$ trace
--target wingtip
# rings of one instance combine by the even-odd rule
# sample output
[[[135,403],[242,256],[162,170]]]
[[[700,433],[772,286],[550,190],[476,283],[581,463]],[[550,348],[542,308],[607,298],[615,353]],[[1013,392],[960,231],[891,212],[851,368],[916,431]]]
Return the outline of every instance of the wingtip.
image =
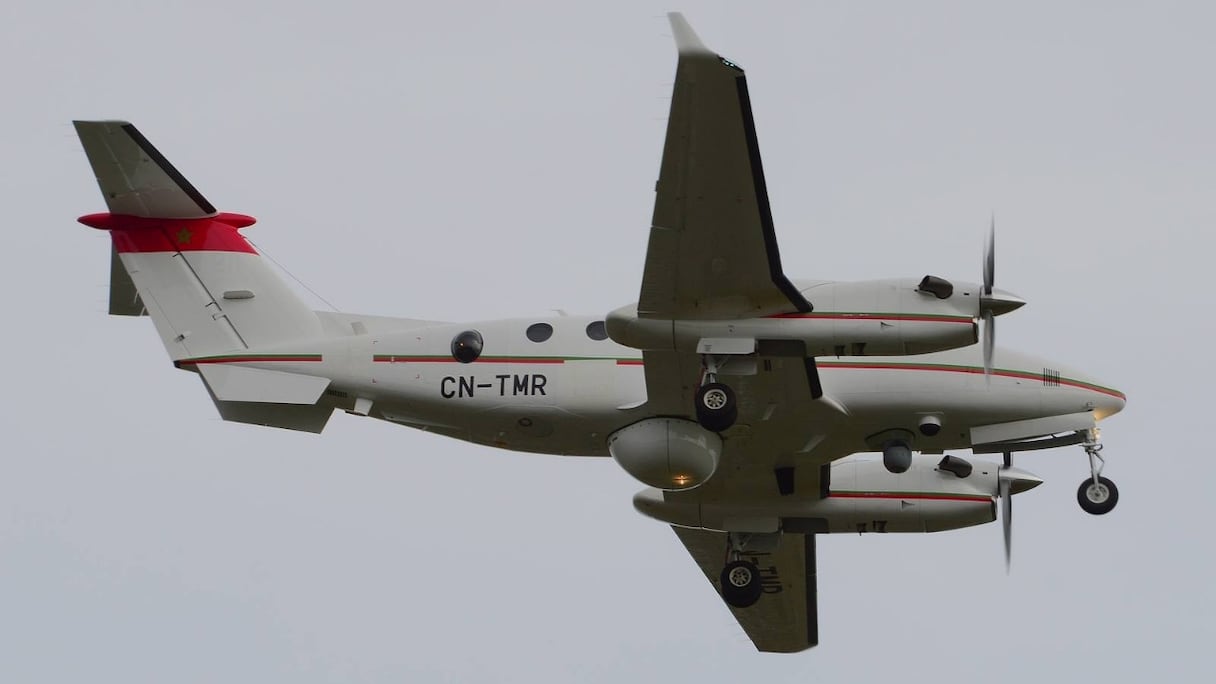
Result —
[[[110,119],[78,120],[74,119],[72,122],[74,126],[91,125],[103,125],[124,126],[131,125],[129,121],[124,120]]]
[[[127,127],[134,127],[128,121],[118,120],[73,120],[72,125],[79,136],[90,135],[99,132],[103,133],[110,132]]]
[[[679,54],[715,54],[705,46],[682,13],[678,12],[668,12],[668,17],[678,49]]]

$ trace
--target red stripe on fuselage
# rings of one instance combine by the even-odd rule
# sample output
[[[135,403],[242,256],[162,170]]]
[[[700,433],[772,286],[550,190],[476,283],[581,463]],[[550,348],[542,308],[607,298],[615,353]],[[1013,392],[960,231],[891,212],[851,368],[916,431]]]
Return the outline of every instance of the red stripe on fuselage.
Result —
[[[786,319],[837,320],[868,320],[941,323],[970,324],[974,321],[970,317],[926,314],[867,313],[861,312],[827,312],[823,313],[796,313],[774,314],[767,318]]]
[[[564,364],[567,359],[551,357],[507,357],[481,356],[469,364]],[[397,355],[375,355],[372,361],[376,363],[465,363],[448,356],[419,356]]]
[[[142,253],[192,251],[218,251],[257,254],[254,249],[237,230],[255,223],[255,219],[241,214],[221,213],[211,217],[188,219],[151,218],[103,213],[80,217],[78,221],[87,226],[109,231],[118,253]]]
[[[984,369],[979,367],[902,363],[824,362],[819,364],[819,369],[842,369],[920,371],[984,375]],[[1062,385],[1095,392],[1117,398],[1126,401],[1126,396],[1122,392],[1108,388],[1067,378],[1061,378],[1057,381]],[[995,369],[991,372],[993,376],[1035,381],[1041,380],[1042,376],[1032,372],[1003,369]]]

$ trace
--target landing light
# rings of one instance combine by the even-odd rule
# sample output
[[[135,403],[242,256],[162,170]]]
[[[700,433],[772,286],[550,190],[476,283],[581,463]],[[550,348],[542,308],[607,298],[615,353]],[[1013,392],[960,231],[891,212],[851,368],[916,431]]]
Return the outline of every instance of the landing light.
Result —
[[[681,474],[673,477],[673,480],[675,484],[681,487],[686,486],[691,480],[690,476]]]

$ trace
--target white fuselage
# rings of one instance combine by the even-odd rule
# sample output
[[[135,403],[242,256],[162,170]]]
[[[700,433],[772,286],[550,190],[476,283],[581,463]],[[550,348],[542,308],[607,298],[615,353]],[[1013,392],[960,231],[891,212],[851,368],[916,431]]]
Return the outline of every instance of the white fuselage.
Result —
[[[591,339],[586,327],[599,319],[577,316],[504,320],[453,324],[321,313],[327,337],[259,353],[233,354],[178,361],[184,368],[213,362],[325,377],[332,381],[324,399],[335,407],[473,442],[515,450],[566,455],[607,456],[607,436],[618,429],[653,415],[647,408],[641,353],[607,339]],[[807,440],[818,438],[836,454],[875,450],[866,438],[885,430],[900,429],[915,432],[919,419],[928,413],[941,417],[943,429],[932,438],[916,434],[915,450],[930,452],[969,448],[971,427],[1092,411],[1098,421],[1122,409],[1124,395],[1074,370],[1042,358],[999,350],[991,378],[984,377],[979,347],[912,356],[818,358],[824,395],[845,410],[833,416],[830,430],[819,430],[810,415],[805,422]],[[452,357],[452,338],[466,329],[480,332],[485,347],[475,363],[460,363]],[[552,325],[553,335],[540,343],[529,340],[524,331],[535,323]],[[789,372],[804,373],[801,364],[791,364]]]

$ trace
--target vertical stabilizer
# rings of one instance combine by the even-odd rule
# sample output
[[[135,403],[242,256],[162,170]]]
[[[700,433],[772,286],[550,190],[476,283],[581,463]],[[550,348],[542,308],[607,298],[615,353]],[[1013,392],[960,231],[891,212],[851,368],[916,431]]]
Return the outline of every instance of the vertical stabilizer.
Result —
[[[252,217],[218,212],[131,123],[118,121],[75,122],[75,126],[110,212],[80,217],[83,224],[110,232],[115,254],[125,273],[111,272],[111,314],[136,315],[145,310],[150,315],[172,359],[176,360],[287,343],[293,340],[320,337],[321,329],[317,317],[265,262],[238,230],[254,224]]]

